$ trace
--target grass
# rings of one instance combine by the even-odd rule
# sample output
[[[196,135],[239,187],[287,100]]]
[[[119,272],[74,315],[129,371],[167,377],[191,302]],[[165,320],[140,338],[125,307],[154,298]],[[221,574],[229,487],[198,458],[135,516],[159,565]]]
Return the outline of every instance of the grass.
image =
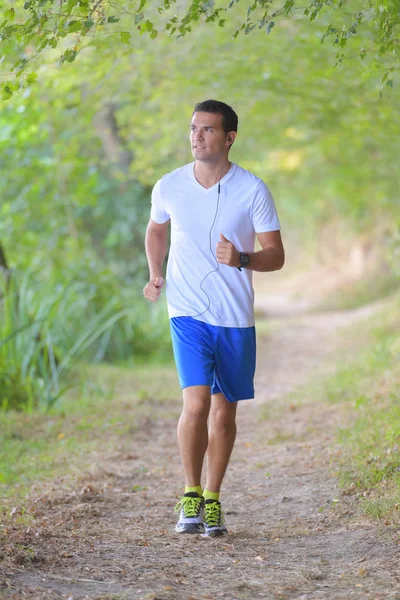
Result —
[[[391,294],[400,291],[400,277],[392,272],[388,271],[381,274],[377,273],[372,277],[364,278],[344,285],[331,297],[324,299],[321,305],[317,309],[322,311],[339,310],[349,310],[385,298]]]
[[[162,305],[152,308],[136,302],[136,298],[123,296],[123,291],[114,294],[108,289],[103,302],[99,297],[97,287],[72,281],[55,285],[50,283],[39,285],[32,272],[14,273],[10,280],[0,274],[0,410],[17,410],[26,411],[53,407],[70,387],[71,379],[68,374],[81,361],[96,363],[106,360],[132,362],[132,356],[164,358],[172,354],[168,320]]]
[[[72,391],[66,394],[50,412],[35,412],[29,413],[16,411],[0,412],[0,495],[7,504],[7,498],[23,498],[32,484],[74,474],[90,467],[97,452],[112,449],[130,441],[132,432],[138,429],[145,420],[151,419],[156,410],[157,418],[176,419],[180,406],[180,391],[175,371],[171,364],[157,364],[128,369],[104,365],[86,367],[74,373],[81,383]],[[176,402],[177,410],[171,411],[171,402]]]
[[[67,475],[82,471],[90,466],[97,452],[115,448],[130,442],[131,433],[156,412],[158,418],[176,421],[180,408],[180,391],[173,363],[143,363],[129,369],[104,365],[85,367],[73,374],[79,384],[74,391],[69,391],[49,413],[33,412],[29,414],[15,411],[0,414],[0,487],[4,500],[24,495],[32,483],[59,478],[61,473]],[[296,404],[298,398],[307,398],[307,401],[335,403],[350,416],[350,422],[338,432],[339,453],[336,458],[340,482],[345,492],[357,494],[362,509],[373,518],[399,521],[400,507],[400,298],[396,295],[386,306],[384,312],[345,331],[343,337],[341,360],[334,374],[298,390],[289,397],[290,404]]]
[[[343,333],[342,348],[342,357],[334,373],[298,390],[289,397],[293,403],[299,402],[298,398],[307,398],[307,402],[325,402],[337,404],[339,410],[345,410],[349,423],[338,432],[337,439],[340,446],[340,452],[337,457],[340,484],[347,493],[354,493],[358,495],[362,509],[371,517],[400,522],[400,298],[397,293],[386,305],[385,310],[368,321],[364,320]]]
[[[51,408],[68,388],[65,381],[65,377],[73,366],[97,344],[95,360],[101,360],[104,355],[113,327],[120,319],[128,314],[128,310],[116,310],[113,298],[100,309],[93,311],[87,310],[94,298],[93,292],[86,286],[72,282],[68,285],[59,285],[53,290],[52,286],[38,286],[32,273],[28,271],[24,274],[14,273],[12,279],[8,279],[0,274],[0,410],[30,410],[44,407]]]
[[[340,460],[340,483],[345,490],[358,493],[363,510],[370,516],[379,519],[387,519],[400,524],[400,369],[399,365],[389,364],[378,374],[366,393],[363,379],[358,381],[363,390],[357,397],[354,404],[355,409],[352,425],[340,431],[338,438],[344,451]]]

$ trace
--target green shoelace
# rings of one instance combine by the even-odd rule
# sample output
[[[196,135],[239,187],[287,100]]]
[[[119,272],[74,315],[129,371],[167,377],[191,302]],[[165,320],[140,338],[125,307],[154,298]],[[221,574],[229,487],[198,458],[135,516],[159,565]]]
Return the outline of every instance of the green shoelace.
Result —
[[[217,527],[223,524],[223,515],[221,505],[216,502],[212,502],[214,503],[205,504],[205,517],[204,519],[208,527]]]
[[[179,512],[182,508],[183,510],[184,516],[188,518],[191,517],[198,517],[200,513],[203,502],[203,497],[188,497],[184,496],[177,504],[175,507],[175,512]]]

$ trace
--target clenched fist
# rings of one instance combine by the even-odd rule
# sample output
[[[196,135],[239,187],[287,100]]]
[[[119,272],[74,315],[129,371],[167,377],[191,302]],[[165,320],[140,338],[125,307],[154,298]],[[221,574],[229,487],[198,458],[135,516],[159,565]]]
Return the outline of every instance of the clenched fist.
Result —
[[[148,300],[153,302],[157,301],[161,293],[161,291],[164,285],[164,279],[161,277],[157,277],[147,283],[143,290],[144,297]]]
[[[235,248],[234,244],[225,238],[223,234],[220,234],[220,240],[217,244],[216,251],[216,256],[219,263],[227,265],[233,267],[238,267],[240,264],[240,252]]]

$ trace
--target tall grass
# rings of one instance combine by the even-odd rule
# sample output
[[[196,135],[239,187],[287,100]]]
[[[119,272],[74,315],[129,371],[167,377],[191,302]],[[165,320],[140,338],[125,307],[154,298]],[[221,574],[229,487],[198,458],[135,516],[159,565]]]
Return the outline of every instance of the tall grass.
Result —
[[[143,283],[139,282],[134,286],[115,286],[113,292],[118,299],[117,306],[121,309],[129,307],[128,315],[117,322],[105,335],[102,339],[104,346],[102,354],[102,360],[112,363],[132,365],[148,361],[169,362],[172,358],[172,348],[169,330],[169,323],[164,295],[156,304],[147,302],[142,295]],[[96,361],[98,357],[93,353],[93,357]]]
[[[90,310],[96,295],[95,290],[81,283],[54,286],[36,285],[32,273],[28,272],[23,275],[16,273],[7,281],[5,277],[0,277],[0,409],[32,409],[37,407],[50,408],[72,383],[68,379],[68,375],[73,365],[95,347],[94,358],[101,361],[107,348],[113,326],[123,317],[130,313],[128,308],[116,309],[116,301],[112,298],[99,310]]]
[[[385,312],[374,318],[367,326],[369,345],[352,361],[327,381],[325,397],[332,402],[350,402],[352,406],[352,423],[340,430],[341,455],[339,459],[340,483],[346,490],[360,495],[362,507],[366,513],[375,518],[385,518],[394,523],[400,523],[400,329],[400,295],[392,303],[387,305]]]

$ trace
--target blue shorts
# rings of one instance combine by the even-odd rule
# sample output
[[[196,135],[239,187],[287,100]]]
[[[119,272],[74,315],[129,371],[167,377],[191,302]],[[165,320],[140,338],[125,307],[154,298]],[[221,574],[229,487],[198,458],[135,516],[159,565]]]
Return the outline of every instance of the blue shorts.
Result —
[[[211,394],[216,394],[222,392],[229,402],[235,402],[241,400],[254,398],[254,377],[256,362],[256,350],[255,327],[238,328],[214,326],[189,317],[182,316],[170,319],[171,334],[174,354],[181,388],[199,385],[206,385],[211,387]]]

